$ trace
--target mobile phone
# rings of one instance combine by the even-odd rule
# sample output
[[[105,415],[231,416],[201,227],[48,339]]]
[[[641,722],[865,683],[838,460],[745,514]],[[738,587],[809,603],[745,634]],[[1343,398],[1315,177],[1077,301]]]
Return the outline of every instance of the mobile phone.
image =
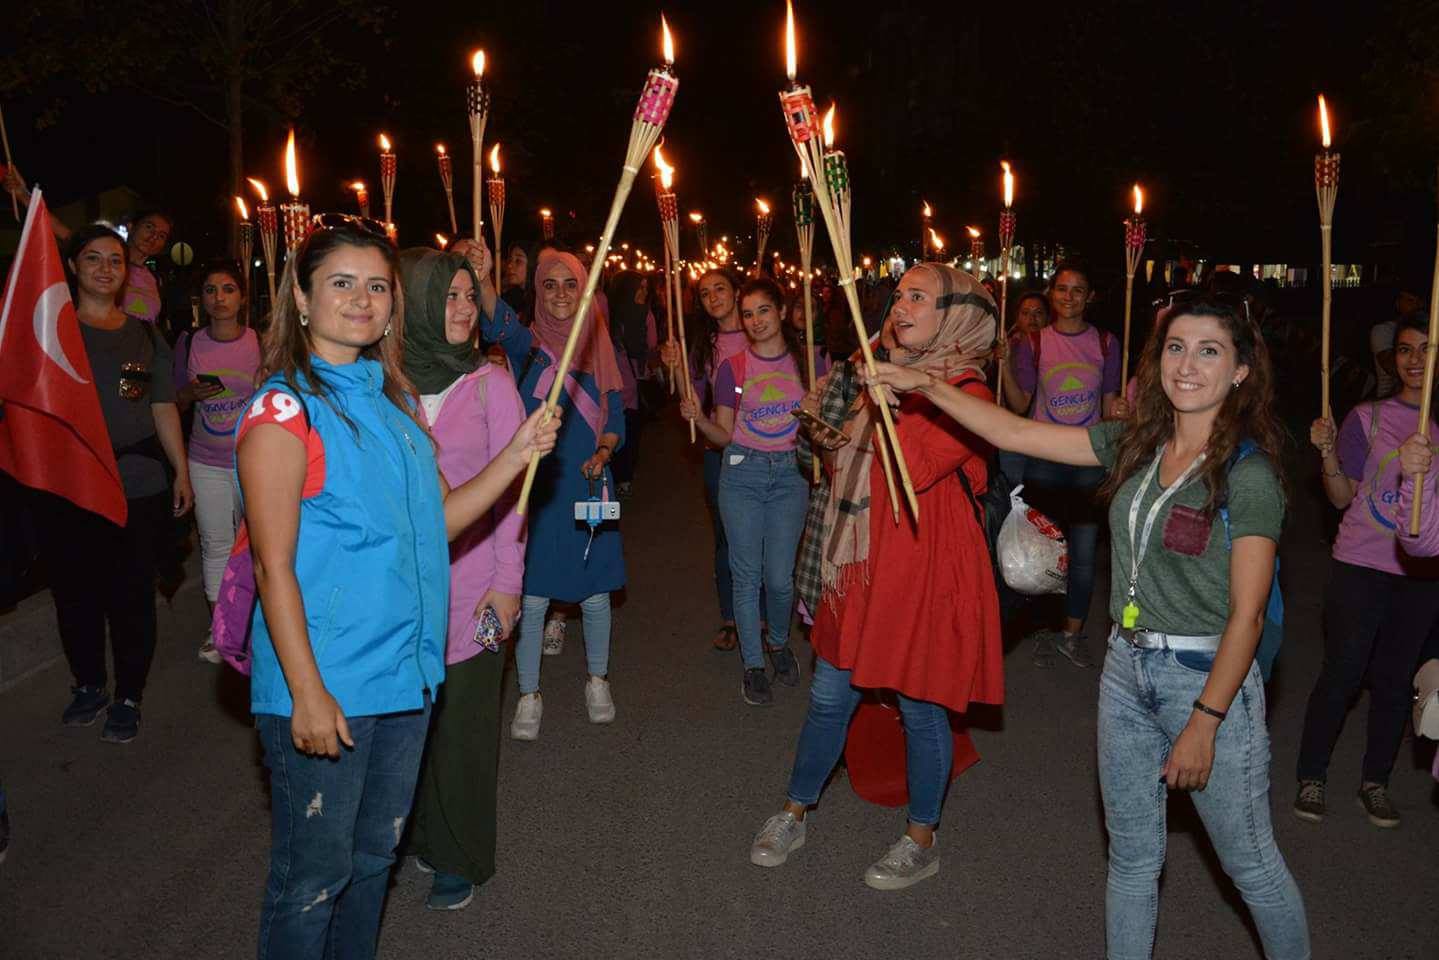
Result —
[[[499,649],[499,639],[503,631],[503,624],[492,606],[486,606],[477,619],[474,637],[474,643],[494,652]]]
[[[835,450],[847,444],[850,438],[841,431],[833,427],[818,416],[803,407],[794,409],[794,415],[808,430],[813,441],[820,447],[830,450]]]
[[[196,375],[197,381],[223,389],[224,385],[223,381],[218,375],[206,373],[200,373]]]

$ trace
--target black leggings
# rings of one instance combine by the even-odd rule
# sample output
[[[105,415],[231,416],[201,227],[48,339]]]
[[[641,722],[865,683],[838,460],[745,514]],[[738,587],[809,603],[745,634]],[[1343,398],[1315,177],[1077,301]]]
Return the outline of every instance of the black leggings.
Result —
[[[108,624],[115,674],[115,699],[141,700],[156,645],[155,585],[157,546],[168,525],[171,498],[167,492],[128,500],[128,521],[123,528],[62,498],[47,494],[37,494],[41,555],[47,570],[62,643],[76,685],[103,687],[107,685],[106,628]]]

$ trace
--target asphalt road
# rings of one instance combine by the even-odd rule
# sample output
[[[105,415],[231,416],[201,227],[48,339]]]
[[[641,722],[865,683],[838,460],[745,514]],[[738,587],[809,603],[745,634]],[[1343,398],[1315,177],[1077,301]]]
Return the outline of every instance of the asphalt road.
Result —
[[[1007,657],[1007,705],[975,717],[974,738],[985,760],[955,783],[944,811],[942,873],[906,892],[878,893],[862,885],[862,871],[900,834],[904,814],[860,801],[839,774],[811,818],[808,845],[779,870],[753,868],[746,857],[753,832],[780,803],[806,702],[806,689],[777,688],[775,706],[758,710],[740,702],[738,658],[709,650],[716,614],[698,466],[672,424],[651,430],[623,525],[631,586],[616,612],[612,680],[619,718],[608,728],[586,723],[582,694],[584,664],[577,623],[563,655],[544,660],[545,721],[538,742],[502,744],[499,872],[464,912],[439,915],[422,909],[428,881],[407,863],[396,874],[381,937],[385,958],[503,957],[1094,958],[1103,956],[1105,846],[1094,759],[1097,670],[1035,668],[1022,644]],[[0,701],[0,773],[8,790],[16,838],[0,874],[0,958],[231,958],[252,956],[268,846],[268,794],[239,676],[195,660],[205,621],[202,594],[191,585],[162,610],[160,645],[137,742],[122,746],[100,743],[98,730],[61,727],[68,677],[62,663],[33,677]],[[1364,716],[1356,710],[1335,755],[1329,821],[1314,827],[1289,813],[1301,713],[1319,660],[1318,616],[1328,556],[1311,511],[1300,508],[1284,546],[1290,633],[1270,695],[1277,838],[1306,898],[1317,958],[1431,958],[1438,956],[1439,799],[1427,772],[1428,748],[1406,740],[1392,785],[1405,822],[1393,832],[1372,828],[1355,805]],[[1157,957],[1242,959],[1262,955],[1242,905],[1217,864],[1186,798],[1172,800]],[[506,682],[506,717],[516,696],[511,673]]]

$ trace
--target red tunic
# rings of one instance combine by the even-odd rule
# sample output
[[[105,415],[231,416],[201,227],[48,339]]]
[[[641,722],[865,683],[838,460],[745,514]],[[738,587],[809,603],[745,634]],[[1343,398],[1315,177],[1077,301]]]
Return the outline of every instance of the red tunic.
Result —
[[[999,705],[1003,702],[1001,622],[988,547],[972,506],[955,472],[963,468],[977,496],[988,488],[984,444],[918,393],[903,396],[896,427],[921,510],[917,529],[902,502],[900,524],[894,524],[882,469],[877,459],[872,467],[868,583],[855,579],[841,596],[824,595],[811,638],[817,654],[837,667],[852,671],[856,688],[896,690],[914,699],[942,704],[953,712],[964,713],[972,701]],[[981,383],[972,380],[961,389],[992,402],[993,394]]]

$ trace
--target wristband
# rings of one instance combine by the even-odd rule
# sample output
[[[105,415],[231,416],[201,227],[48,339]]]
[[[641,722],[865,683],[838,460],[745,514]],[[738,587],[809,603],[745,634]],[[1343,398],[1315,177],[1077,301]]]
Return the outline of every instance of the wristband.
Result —
[[[1228,712],[1216,710],[1206,705],[1200,699],[1195,699],[1193,703],[1193,707],[1196,711],[1216,719],[1222,722],[1226,717]]]

